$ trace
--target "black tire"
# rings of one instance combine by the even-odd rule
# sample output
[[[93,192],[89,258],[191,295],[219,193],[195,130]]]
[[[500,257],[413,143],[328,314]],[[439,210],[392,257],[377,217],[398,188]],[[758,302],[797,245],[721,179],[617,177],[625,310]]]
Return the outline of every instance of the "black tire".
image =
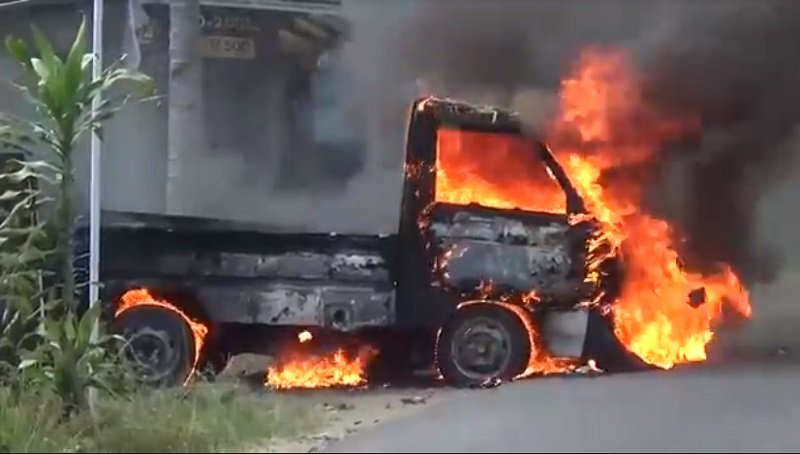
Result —
[[[527,367],[532,349],[529,335],[523,323],[516,314],[505,308],[489,304],[479,304],[465,307],[457,311],[443,328],[437,340],[436,353],[439,370],[448,384],[458,387],[474,387],[497,379],[508,381],[523,373]],[[479,358],[474,357],[485,353],[487,357]]]
[[[194,339],[190,328],[180,315],[170,310],[155,306],[140,306],[126,310],[116,319],[115,324],[126,341],[123,355],[127,366],[136,380],[143,384],[154,386],[174,386],[183,384],[191,375],[195,362],[195,352]]]

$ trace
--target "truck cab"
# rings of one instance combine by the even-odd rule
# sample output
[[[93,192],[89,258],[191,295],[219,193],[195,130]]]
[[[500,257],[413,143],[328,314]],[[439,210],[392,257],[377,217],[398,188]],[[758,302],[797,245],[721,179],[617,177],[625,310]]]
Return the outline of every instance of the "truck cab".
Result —
[[[425,98],[413,104],[406,153],[406,179],[401,227],[405,279],[399,289],[398,317],[413,324],[440,328],[436,347],[438,368],[450,383],[471,385],[492,378],[510,379],[523,373],[538,350],[548,348],[560,356],[573,356],[575,360],[626,356],[615,343],[609,321],[602,315],[615,298],[620,275],[617,260],[603,262],[600,280],[588,280],[589,242],[599,229],[574,186],[545,143],[525,135],[516,113],[443,99]],[[550,339],[544,338],[543,331],[550,331]]]
[[[523,136],[519,120],[515,114],[487,107],[477,107],[452,101],[427,98],[416,103],[411,117],[406,166],[407,173],[401,230],[405,240],[422,244],[421,251],[430,266],[425,290],[459,300],[468,297],[490,294],[495,296],[536,298],[540,305],[570,310],[587,297],[584,291],[586,242],[592,228],[587,222],[570,222],[586,212],[585,204],[545,144]],[[416,244],[406,250],[421,248]]]

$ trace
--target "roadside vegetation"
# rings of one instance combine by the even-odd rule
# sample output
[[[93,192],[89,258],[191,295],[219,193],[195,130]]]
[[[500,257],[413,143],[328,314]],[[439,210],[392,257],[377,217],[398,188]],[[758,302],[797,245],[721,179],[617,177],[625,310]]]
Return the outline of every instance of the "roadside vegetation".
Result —
[[[42,33],[33,27],[33,45],[11,36],[5,40],[7,50],[19,64],[21,77],[12,81],[36,113],[29,119],[0,112],[0,306],[0,452],[201,452],[231,450],[275,436],[293,436],[313,422],[309,411],[279,396],[255,396],[225,385],[194,384],[182,389],[144,389],[129,379],[122,358],[124,340],[112,334],[104,323],[99,304],[87,310],[80,297],[86,292],[85,272],[76,264],[87,257],[75,257],[74,230],[76,220],[73,170],[79,138],[95,132],[102,137],[102,126],[130,101],[144,101],[155,92],[151,78],[127,69],[120,60],[105,69],[99,79],[91,79],[92,54],[88,53],[84,21],[67,55],[59,56]],[[104,97],[98,111],[90,108],[96,95]]]

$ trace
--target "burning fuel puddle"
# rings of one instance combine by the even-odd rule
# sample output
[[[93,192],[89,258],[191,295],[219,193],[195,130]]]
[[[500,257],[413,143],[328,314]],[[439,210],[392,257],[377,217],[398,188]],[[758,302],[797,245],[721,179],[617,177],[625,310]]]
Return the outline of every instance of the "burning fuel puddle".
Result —
[[[365,383],[358,385],[339,385],[317,386],[275,387],[268,385],[268,374],[254,374],[241,378],[241,382],[255,392],[301,395],[322,395],[327,394],[344,396],[348,395],[352,396],[404,392],[412,393],[416,392],[433,391],[444,389],[456,389],[451,387],[442,379],[437,376],[430,375],[424,376],[405,376],[377,381],[368,377],[364,377]]]
[[[272,387],[268,385],[268,376],[264,374],[255,374],[248,377],[243,377],[243,381],[253,392],[287,394],[301,396],[323,396],[327,395],[343,397],[350,396],[355,397],[369,395],[385,395],[431,393],[443,390],[473,390],[477,391],[495,388],[514,383],[564,379],[573,380],[618,375],[623,373],[607,373],[588,364],[568,372],[525,375],[511,380],[490,379],[480,383],[458,387],[450,385],[442,378],[435,374],[402,375],[395,378],[377,381],[365,377],[365,384],[355,386],[341,385],[335,385],[314,387],[308,386],[286,387]],[[417,398],[402,402],[407,405],[418,404]]]

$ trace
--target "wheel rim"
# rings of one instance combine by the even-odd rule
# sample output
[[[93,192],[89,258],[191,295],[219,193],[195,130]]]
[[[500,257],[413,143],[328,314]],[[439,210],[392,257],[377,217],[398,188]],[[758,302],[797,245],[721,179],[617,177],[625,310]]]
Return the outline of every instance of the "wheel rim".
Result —
[[[157,383],[169,377],[179,367],[180,355],[177,347],[165,331],[153,329],[149,327],[144,327],[136,330],[126,331],[124,336],[127,341],[123,353],[127,367],[138,380],[145,383]]]
[[[466,322],[459,327],[453,335],[450,347],[454,364],[460,373],[469,378],[481,380],[497,377],[505,371],[511,359],[511,337],[509,331],[500,323],[490,318],[480,317]]]

